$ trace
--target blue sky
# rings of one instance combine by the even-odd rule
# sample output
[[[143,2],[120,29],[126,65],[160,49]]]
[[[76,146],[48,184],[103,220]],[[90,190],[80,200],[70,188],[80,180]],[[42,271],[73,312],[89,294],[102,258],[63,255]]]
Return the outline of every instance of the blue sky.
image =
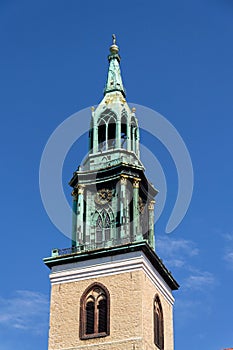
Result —
[[[232,290],[233,272],[232,160],[233,68],[233,3],[229,0],[205,0],[175,1],[143,0],[110,2],[106,1],[44,1],[1,1],[0,3],[0,70],[1,82],[0,86],[1,144],[1,259],[0,308],[0,346],[2,350],[46,349],[47,341],[50,287],[47,268],[43,265],[42,258],[50,255],[52,247],[69,247],[70,241],[56,229],[49,219],[41,202],[38,177],[41,154],[50,135],[58,125],[70,115],[86,107],[97,104],[101,100],[107,72],[107,55],[112,33],[116,33],[122,59],[122,73],[128,101],[149,107],[159,112],[171,122],[183,137],[192,159],[195,178],[193,197],[187,214],[177,229],[169,235],[164,233],[166,224],[174,204],[177,188],[176,170],[169,154],[161,144],[153,140],[150,145],[163,167],[167,179],[168,193],[164,211],[156,225],[157,252],[182,286],[174,295],[176,299],[174,315],[175,327],[175,348],[181,350],[217,350],[233,346],[232,314],[233,308]],[[84,137],[80,144],[73,147],[67,157],[63,168],[64,190],[70,201],[68,182],[79,161],[81,147],[86,147]]]

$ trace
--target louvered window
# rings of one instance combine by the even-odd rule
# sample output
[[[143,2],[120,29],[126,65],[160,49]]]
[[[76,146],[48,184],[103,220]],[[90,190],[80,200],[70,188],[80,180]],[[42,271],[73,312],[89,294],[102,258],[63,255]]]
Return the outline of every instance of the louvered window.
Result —
[[[83,339],[106,336],[109,334],[109,307],[110,303],[109,298],[109,294],[107,290],[103,285],[95,283],[88,288],[84,293],[81,299],[80,328],[80,338]]]
[[[163,315],[162,306],[160,300],[158,296],[155,297],[154,306],[154,342],[158,349],[163,350],[164,350],[164,334]]]
[[[87,301],[86,306],[86,334],[93,334],[94,332],[94,321],[95,305],[94,301],[90,300],[92,301]]]
[[[106,332],[107,328],[107,306],[106,299],[103,299],[99,301],[98,308],[98,331],[99,333]]]

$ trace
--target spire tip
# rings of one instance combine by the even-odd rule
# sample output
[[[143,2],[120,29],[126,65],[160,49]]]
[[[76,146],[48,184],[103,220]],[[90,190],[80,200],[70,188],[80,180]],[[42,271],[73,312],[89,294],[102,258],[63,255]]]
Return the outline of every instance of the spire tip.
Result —
[[[110,50],[111,54],[118,54],[119,50],[118,46],[116,44],[116,35],[114,34],[112,34],[112,45],[110,46]]]

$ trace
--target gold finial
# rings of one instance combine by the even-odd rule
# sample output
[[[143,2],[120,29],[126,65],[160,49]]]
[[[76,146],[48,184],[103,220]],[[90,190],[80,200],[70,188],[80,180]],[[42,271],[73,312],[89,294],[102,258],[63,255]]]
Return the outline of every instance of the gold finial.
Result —
[[[119,49],[117,45],[116,44],[116,35],[114,34],[112,34],[112,45],[110,47],[110,52],[113,54],[117,54],[119,51]]]

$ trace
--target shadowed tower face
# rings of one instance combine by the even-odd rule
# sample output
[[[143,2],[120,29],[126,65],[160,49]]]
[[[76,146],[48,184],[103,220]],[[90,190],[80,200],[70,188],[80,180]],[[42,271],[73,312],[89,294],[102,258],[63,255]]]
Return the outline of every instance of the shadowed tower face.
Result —
[[[90,346],[95,349],[148,349],[173,350],[173,301],[172,290],[178,289],[178,285],[156,254],[154,238],[154,201],[157,191],[147,179],[140,159],[139,134],[138,121],[135,114],[135,109],[130,109],[126,101],[126,95],[121,76],[119,49],[114,35],[108,58],[109,66],[103,99],[96,109],[92,108],[89,136],[89,153],[83,163],[73,175],[70,184],[73,189],[73,208],[72,245],[70,249],[54,249],[51,257],[44,259],[45,263],[51,270],[50,278],[52,287],[51,293],[49,350],[62,349],[83,349]]]

